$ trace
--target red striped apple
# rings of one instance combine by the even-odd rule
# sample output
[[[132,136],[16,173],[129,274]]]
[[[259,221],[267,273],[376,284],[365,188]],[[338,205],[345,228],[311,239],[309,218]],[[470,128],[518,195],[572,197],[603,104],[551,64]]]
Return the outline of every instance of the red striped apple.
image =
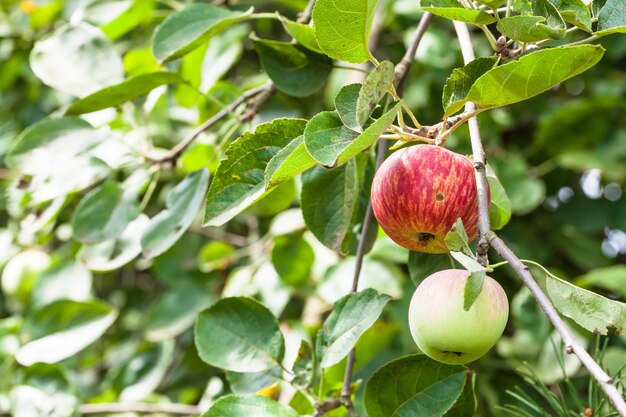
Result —
[[[448,251],[444,238],[459,217],[461,218],[471,241],[476,237],[478,212],[476,190],[473,164],[469,158],[435,145],[416,145],[395,152],[384,162],[377,172],[373,181],[371,199],[374,213],[380,225],[390,238],[400,245],[411,250],[432,253],[444,253]]]
[[[433,359],[448,364],[464,364],[478,359],[493,347],[501,336],[507,322],[509,308],[506,294],[501,286],[492,278],[485,277],[481,293],[468,311],[464,311],[464,288],[470,274],[467,270],[450,269],[435,273],[426,278],[417,288],[412,298],[409,309],[409,326],[414,340],[422,352]]]

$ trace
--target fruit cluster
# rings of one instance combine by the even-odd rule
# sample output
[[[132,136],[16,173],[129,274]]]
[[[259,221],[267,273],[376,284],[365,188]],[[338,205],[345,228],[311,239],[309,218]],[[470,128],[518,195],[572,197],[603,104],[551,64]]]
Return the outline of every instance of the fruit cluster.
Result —
[[[461,219],[471,240],[476,238],[478,217],[477,194],[474,177],[474,166],[470,159],[441,147],[432,145],[416,145],[395,152],[382,164],[373,181],[371,196],[373,211],[380,225],[390,238],[400,245],[410,250],[431,253],[448,253],[445,238],[457,219]],[[481,293],[468,311],[464,310],[464,290],[470,271],[451,269],[438,272],[424,279],[414,293],[409,310],[409,322],[412,335],[420,350],[433,359],[450,364],[462,364],[476,360],[487,352],[497,341],[503,333],[508,317],[508,302],[505,292],[497,282],[489,277],[485,278]]]

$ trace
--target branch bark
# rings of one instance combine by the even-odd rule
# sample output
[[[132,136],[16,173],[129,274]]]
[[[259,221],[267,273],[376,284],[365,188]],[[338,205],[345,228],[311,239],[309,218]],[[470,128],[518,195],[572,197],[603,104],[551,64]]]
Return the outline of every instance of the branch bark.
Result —
[[[433,16],[430,12],[424,12],[417,26],[410,43],[402,59],[395,67],[395,77],[397,84],[396,90],[398,95],[402,95],[407,76],[414,60],[417,49],[425,32],[431,21]]]
[[[160,413],[178,415],[199,415],[203,413],[198,406],[182,404],[159,404],[137,403],[97,403],[95,404],[84,404],[80,406],[78,412],[82,415],[97,414],[120,413],[128,413],[155,414]]]
[[[474,155],[477,188],[479,193],[479,244],[477,255],[481,256],[480,251],[484,250],[483,258],[486,262],[486,252],[490,245],[508,262],[530,291],[561,337],[567,354],[574,354],[588,370],[598,383],[616,409],[620,416],[626,417],[626,402],[617,389],[610,377],[575,338],[571,330],[561,317],[551,302],[531,275],[528,269],[510,249],[503,240],[497,237],[495,233],[489,230],[489,216],[488,195],[486,187],[487,181],[485,169],[485,156],[477,122],[475,118],[468,120],[470,132],[472,148]],[[474,58],[474,51],[470,35],[465,23],[454,22],[464,58],[466,64]],[[481,239],[484,245],[481,249]]]

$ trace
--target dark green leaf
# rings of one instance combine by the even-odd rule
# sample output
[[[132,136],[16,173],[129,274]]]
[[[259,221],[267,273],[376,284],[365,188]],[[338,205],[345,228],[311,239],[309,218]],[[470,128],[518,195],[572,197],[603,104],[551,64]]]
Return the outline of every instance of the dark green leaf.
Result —
[[[208,171],[204,169],[190,174],[169,192],[166,203],[166,209],[151,219],[148,227],[141,238],[142,254],[148,259],[158,256],[174,245],[191,224],[196,216],[202,204],[208,185]]]
[[[603,6],[598,15],[598,22],[597,35],[602,36],[614,33],[626,33],[626,4],[621,0],[608,0],[604,6]]]
[[[365,79],[359,93],[356,105],[356,121],[360,130],[361,127],[365,126],[370,116],[382,98],[389,92],[394,80],[394,65],[389,61],[382,61],[380,65],[372,70]]]
[[[454,69],[451,75],[446,81],[443,92],[443,104],[445,116],[449,116],[462,109],[465,103],[465,99],[476,80],[496,65],[498,61],[498,57],[480,57],[472,61],[465,66],[461,68]]]
[[[183,82],[182,78],[177,73],[159,71],[145,74],[141,74],[130,78],[118,84],[104,88],[74,103],[66,110],[65,114],[70,115],[74,115],[93,112],[107,108],[117,106],[123,103],[140,97],[145,95],[160,85]]]
[[[548,90],[557,84],[583,72],[595,65],[602,57],[605,49],[596,45],[578,45],[576,46],[542,49],[521,57],[520,59],[492,69],[479,78],[472,87],[466,99],[475,103],[479,108],[490,108],[508,105],[522,101]]]
[[[251,37],[255,49],[259,55],[263,69],[272,80],[277,88],[289,95],[300,97],[310,96],[324,86],[332,68],[332,62],[329,58],[289,42],[283,42],[260,39],[256,37]]]
[[[231,11],[225,8],[212,6],[205,3],[194,3],[181,10],[170,15],[156,30],[153,41],[153,55],[161,62],[168,62],[184,55],[196,48],[213,36],[234,24],[248,18],[252,12],[252,8],[245,12],[239,12]]]
[[[371,376],[366,385],[364,397],[364,404],[369,417],[387,417],[391,416],[402,417],[422,416],[437,417],[444,416],[452,407],[461,394],[467,377],[467,369],[461,366],[451,366],[434,361],[423,355],[412,355],[390,362],[379,369]]]
[[[240,396],[230,395],[221,398],[217,401],[211,407],[202,417],[240,417],[244,416],[249,417],[298,417],[298,414],[290,408],[286,407],[271,399],[263,396]]]
[[[258,372],[266,370],[280,364],[284,353],[284,342],[276,319],[268,309],[256,301],[248,298],[237,297],[223,299],[199,314],[195,329],[195,341],[199,356],[207,363],[213,366],[236,372]]]
[[[478,263],[474,258],[474,257],[462,252],[451,251],[450,253],[452,257],[471,273],[464,288],[464,310],[468,311],[481,293],[484,279],[486,275],[486,268]]]
[[[512,212],[511,203],[504,188],[493,170],[489,165],[487,168],[487,176],[489,187],[491,200],[490,211],[490,224],[492,230],[498,230],[503,228],[510,220]]]
[[[463,8],[456,0],[421,0],[421,9],[442,17],[452,20],[469,23],[476,25],[486,25],[496,22],[496,19],[493,15],[481,10],[472,10]]]
[[[218,226],[224,224],[252,204],[264,196],[269,190],[265,185],[264,174],[269,161],[293,140],[303,133],[307,121],[300,119],[274,119],[276,120],[259,125],[253,133],[247,132],[232,143],[226,152],[227,159],[221,161],[220,165],[213,179],[208,193],[204,221],[204,226]]]
[[[378,0],[344,0],[340,3],[333,0],[317,0],[313,12],[313,17],[316,38],[321,49],[332,58],[354,63],[360,63],[371,59],[368,44],[372,24]]]
[[[349,231],[353,214],[357,205],[357,201],[359,190],[359,181],[355,162],[351,161],[342,167],[329,170],[318,166],[302,175],[301,205],[304,218],[308,228],[322,244],[334,250],[341,251],[344,239]]]
[[[306,149],[304,142],[304,136],[302,135],[294,139],[287,145],[272,157],[268,163],[265,170],[264,179],[267,188],[273,187],[291,179],[297,175],[311,168],[316,165],[316,161],[311,156]]]
[[[26,318],[23,329],[24,335],[31,339],[21,347],[16,355],[17,361],[26,367],[38,362],[49,363],[55,363],[72,356],[100,338],[105,331],[115,320],[117,316],[117,312],[108,306],[100,302],[81,302],[66,300],[59,300],[42,308]]]
[[[432,254],[410,251],[408,259],[408,267],[411,279],[416,286],[423,280],[432,274],[441,270],[453,268],[455,267],[452,259],[449,254]]]
[[[362,126],[357,119],[357,101],[359,98],[362,84],[349,84],[351,85],[344,86],[335,97],[335,106],[337,113],[345,126],[353,130],[358,131],[362,130]]]
[[[310,344],[303,340],[302,340],[295,363],[293,367],[294,378],[292,382],[295,386],[305,389],[311,385],[314,376],[316,363],[313,350]]]
[[[327,368],[337,363],[347,356],[363,333],[377,320],[387,302],[392,298],[388,295],[379,293],[372,289],[367,289],[360,292],[350,294],[340,299],[334,304],[332,312],[325,322],[323,327],[318,333],[316,341],[316,355],[322,368]]]
[[[618,334],[622,333],[626,327],[626,304],[618,301],[608,299],[596,293],[577,287],[570,283],[549,275],[546,279],[546,287],[549,295],[556,308],[564,315],[572,319],[579,325],[589,331],[597,334],[606,335],[610,332]]]

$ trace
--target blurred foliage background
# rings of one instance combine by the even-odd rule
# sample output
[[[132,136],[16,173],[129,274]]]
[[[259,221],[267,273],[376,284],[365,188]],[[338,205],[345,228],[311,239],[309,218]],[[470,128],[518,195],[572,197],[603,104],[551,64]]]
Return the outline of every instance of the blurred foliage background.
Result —
[[[165,210],[167,195],[186,175],[205,166],[214,172],[228,142],[259,123],[279,117],[309,117],[332,106],[332,100],[341,86],[364,79],[361,72],[335,67],[324,90],[301,100],[278,92],[250,123],[228,117],[201,136],[173,166],[154,166],[143,154],[173,147],[188,131],[248,89],[266,81],[248,36],[252,32],[265,39],[290,40],[278,20],[260,19],[238,24],[182,59],[165,65],[188,82],[159,87],[142,99],[83,116],[93,127],[91,145],[81,150],[67,145],[41,156],[34,177],[47,179],[37,186],[54,198],[38,198],[28,177],[18,177],[2,159],[21,131],[49,115],[61,115],[74,98],[158,67],[149,45],[155,26],[185,3],[175,0],[0,0],[0,269],[17,254],[23,258],[4,270],[0,300],[0,410],[32,410],[54,404],[56,416],[63,416],[77,404],[107,401],[171,402],[207,405],[226,393],[262,392],[289,399],[293,392],[264,378],[220,371],[203,363],[196,354],[192,328],[197,313],[222,296],[257,296],[280,320],[290,354],[296,354],[300,338],[310,339],[335,301],[349,291],[355,257],[341,257],[320,244],[305,228],[298,205],[299,181],[288,182],[223,228],[201,228],[199,213],[188,230],[163,254],[146,260],[133,245],[133,232],[98,245],[76,239],[73,218],[82,199],[105,180],[115,191],[137,188],[138,209],[151,218]],[[594,68],[526,102],[480,114],[480,123],[490,165],[496,171],[511,200],[513,217],[501,233],[520,257],[537,261],[559,276],[612,298],[626,301],[626,87],[626,42],[618,34],[601,39],[608,53]],[[552,327],[509,268],[502,267],[490,274],[504,286],[511,302],[511,318],[498,347],[470,367],[476,372],[479,416],[505,415],[497,406],[522,403],[507,392],[518,387],[539,402],[543,401],[522,373],[527,363],[536,373],[534,383],[562,384],[566,373],[574,388],[565,393],[566,402],[575,409],[589,403],[588,377],[574,357],[560,358]],[[364,381],[383,363],[416,350],[408,330],[406,313],[415,278],[429,269],[428,262],[416,256],[408,267],[409,254],[381,234],[365,260],[362,283],[394,296],[381,318],[357,344],[356,377]],[[441,95],[446,78],[463,61],[450,23],[436,18],[421,43],[403,95],[422,123],[433,124],[442,116]],[[375,57],[398,62],[421,15],[414,0],[389,0],[384,3]],[[234,1],[227,2],[235,10],[275,11],[294,19],[307,1]],[[612,336],[604,345],[603,364],[615,375],[626,363],[626,337]],[[340,363],[324,374],[324,389],[340,389],[345,364]],[[467,130],[462,127],[448,142],[449,149],[470,154]],[[476,32],[477,55],[489,55],[489,44]],[[35,364],[39,348],[47,351],[53,364]],[[25,350],[26,343],[46,336],[46,344]],[[596,338],[580,329],[580,337],[593,347]],[[542,271],[530,269],[541,282]]]

